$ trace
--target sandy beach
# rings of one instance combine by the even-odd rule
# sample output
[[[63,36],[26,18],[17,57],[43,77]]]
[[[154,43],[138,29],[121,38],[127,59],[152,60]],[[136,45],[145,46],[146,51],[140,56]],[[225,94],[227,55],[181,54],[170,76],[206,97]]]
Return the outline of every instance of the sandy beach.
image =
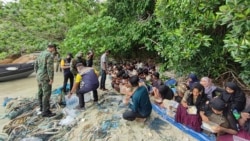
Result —
[[[1,103],[0,110],[0,115],[4,115],[5,113],[5,108],[6,107],[2,106],[5,97],[13,98],[22,97],[29,97],[34,98],[36,97],[37,89],[38,88],[37,85],[35,73],[32,73],[29,77],[21,79],[14,80],[5,82],[0,82],[0,105]],[[54,82],[52,86],[53,88],[51,89],[54,89],[60,86],[62,86],[63,80],[63,74],[60,72],[56,73],[55,74]],[[3,126],[9,121],[6,117],[5,119],[0,119],[0,127],[2,131]]]
[[[157,140],[161,141],[165,140],[182,141],[190,141],[197,140],[187,134],[186,134],[174,126],[169,123],[165,121],[157,114],[153,111],[149,119],[145,122],[133,121],[134,122],[126,121],[121,117],[122,113],[126,110],[126,107],[119,107],[119,101],[124,97],[114,92],[115,91],[103,92],[98,90],[99,96],[99,102],[104,103],[98,106],[92,104],[92,102],[88,102],[86,105],[86,109],[84,112],[78,113],[76,120],[77,121],[73,128],[62,136],[60,140],[84,141],[88,140],[93,141],[102,141],[106,140],[113,141],[146,141]],[[27,78],[12,81],[4,82],[0,82],[0,103],[3,103],[3,99],[6,97],[12,98],[23,97],[35,97],[37,90],[37,84],[35,79],[35,75],[34,73]],[[63,77],[63,73],[57,72],[59,73],[55,73],[55,77],[53,85],[53,89],[57,88],[62,86]],[[8,118],[0,119],[0,126],[1,130],[10,120]],[[3,115],[5,114],[5,107],[1,106],[0,109],[0,114]],[[106,85],[107,88],[111,89],[110,80],[107,80]]]

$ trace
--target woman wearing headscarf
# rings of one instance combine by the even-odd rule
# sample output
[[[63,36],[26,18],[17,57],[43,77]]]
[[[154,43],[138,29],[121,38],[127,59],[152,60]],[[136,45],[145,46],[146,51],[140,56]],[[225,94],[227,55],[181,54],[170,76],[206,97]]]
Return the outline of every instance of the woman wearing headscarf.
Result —
[[[194,74],[193,73],[189,74],[187,81],[187,84],[189,88],[192,88],[192,86],[194,83],[199,82],[199,81],[198,77]]]
[[[238,110],[236,111],[240,112],[245,108],[246,102],[246,98],[244,93],[235,83],[231,82],[227,82],[225,85],[225,91],[223,92],[222,93],[219,97],[221,99],[226,103],[229,110],[233,111],[234,110]]]
[[[205,94],[206,94],[208,99],[210,100],[214,97],[222,93],[223,91],[223,89],[221,89],[213,85],[212,80],[208,77],[202,77],[200,81],[200,83],[204,86],[205,90]]]

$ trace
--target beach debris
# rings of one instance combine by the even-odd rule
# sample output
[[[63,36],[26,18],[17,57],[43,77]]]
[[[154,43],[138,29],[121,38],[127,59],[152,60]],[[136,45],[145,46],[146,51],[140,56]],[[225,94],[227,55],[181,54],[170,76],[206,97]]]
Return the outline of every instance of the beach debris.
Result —
[[[4,99],[3,106],[5,107],[6,106],[8,102],[12,100],[12,98],[6,97]]]
[[[175,135],[166,135],[162,133],[171,128],[167,122],[158,117],[150,118],[143,123],[139,123],[135,121],[131,122],[122,119],[122,114],[128,106],[121,107],[123,95],[113,93],[100,95],[98,103],[86,103],[87,106],[86,111],[82,112],[78,111],[73,108],[66,107],[62,109],[57,101],[58,95],[51,96],[51,111],[57,116],[45,118],[38,114],[38,100],[31,98],[14,98],[7,103],[5,111],[11,121],[3,127],[3,132],[0,136],[0,140],[7,141],[57,141],[66,141],[70,140],[89,141],[116,141],[125,139],[128,140],[154,140],[156,136],[158,140],[179,140],[173,136]],[[143,130],[142,136],[138,134],[138,130]],[[124,133],[123,127],[126,129]],[[126,125],[128,122],[131,124]]]

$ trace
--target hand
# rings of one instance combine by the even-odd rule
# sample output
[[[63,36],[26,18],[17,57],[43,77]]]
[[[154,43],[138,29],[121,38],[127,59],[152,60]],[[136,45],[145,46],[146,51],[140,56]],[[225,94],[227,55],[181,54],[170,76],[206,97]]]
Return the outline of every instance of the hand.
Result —
[[[214,132],[216,133],[220,133],[222,130],[223,129],[219,126],[213,126],[211,127]]]
[[[73,93],[69,92],[71,93],[68,93],[68,98],[70,98],[71,97]]]
[[[203,115],[202,117],[201,115],[202,121],[207,122],[209,122],[209,120],[207,116]]]
[[[183,105],[182,106],[186,108],[188,107],[187,103],[185,102],[181,104]]]
[[[49,84],[52,85],[53,81],[54,80],[50,80]]]
[[[250,119],[250,114],[246,112],[241,112],[241,118],[243,118],[245,120]]]

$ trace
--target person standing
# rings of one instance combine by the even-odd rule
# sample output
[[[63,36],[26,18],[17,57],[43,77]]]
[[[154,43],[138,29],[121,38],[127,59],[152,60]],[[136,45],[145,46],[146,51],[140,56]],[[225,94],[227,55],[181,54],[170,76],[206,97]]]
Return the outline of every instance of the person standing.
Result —
[[[105,87],[106,75],[108,72],[108,60],[107,56],[110,54],[110,50],[107,50],[101,57],[100,63],[101,67],[101,75],[100,88],[101,90],[106,91],[107,89]]]
[[[55,56],[56,64],[56,72],[60,71],[61,72],[62,72],[62,68],[60,66],[61,58],[59,52],[56,52]]]
[[[40,108],[41,113],[42,111],[42,116],[45,117],[51,117],[56,115],[56,114],[51,112],[50,109],[50,98],[51,94],[52,86],[54,75],[54,58],[53,54],[57,51],[56,49],[56,45],[54,44],[49,44],[47,48],[47,50],[43,51],[36,59],[34,68],[36,73],[36,77],[38,84],[38,97]]]
[[[66,94],[66,88],[68,80],[69,78],[70,80],[70,90],[72,89],[74,80],[74,77],[70,70],[70,63],[73,57],[74,56],[70,53],[68,53],[66,58],[64,59],[62,59],[61,64],[61,68],[63,69],[64,75],[63,90],[64,94]]]
[[[93,62],[94,54],[92,50],[90,50],[87,54],[87,67],[92,67],[93,66]]]

